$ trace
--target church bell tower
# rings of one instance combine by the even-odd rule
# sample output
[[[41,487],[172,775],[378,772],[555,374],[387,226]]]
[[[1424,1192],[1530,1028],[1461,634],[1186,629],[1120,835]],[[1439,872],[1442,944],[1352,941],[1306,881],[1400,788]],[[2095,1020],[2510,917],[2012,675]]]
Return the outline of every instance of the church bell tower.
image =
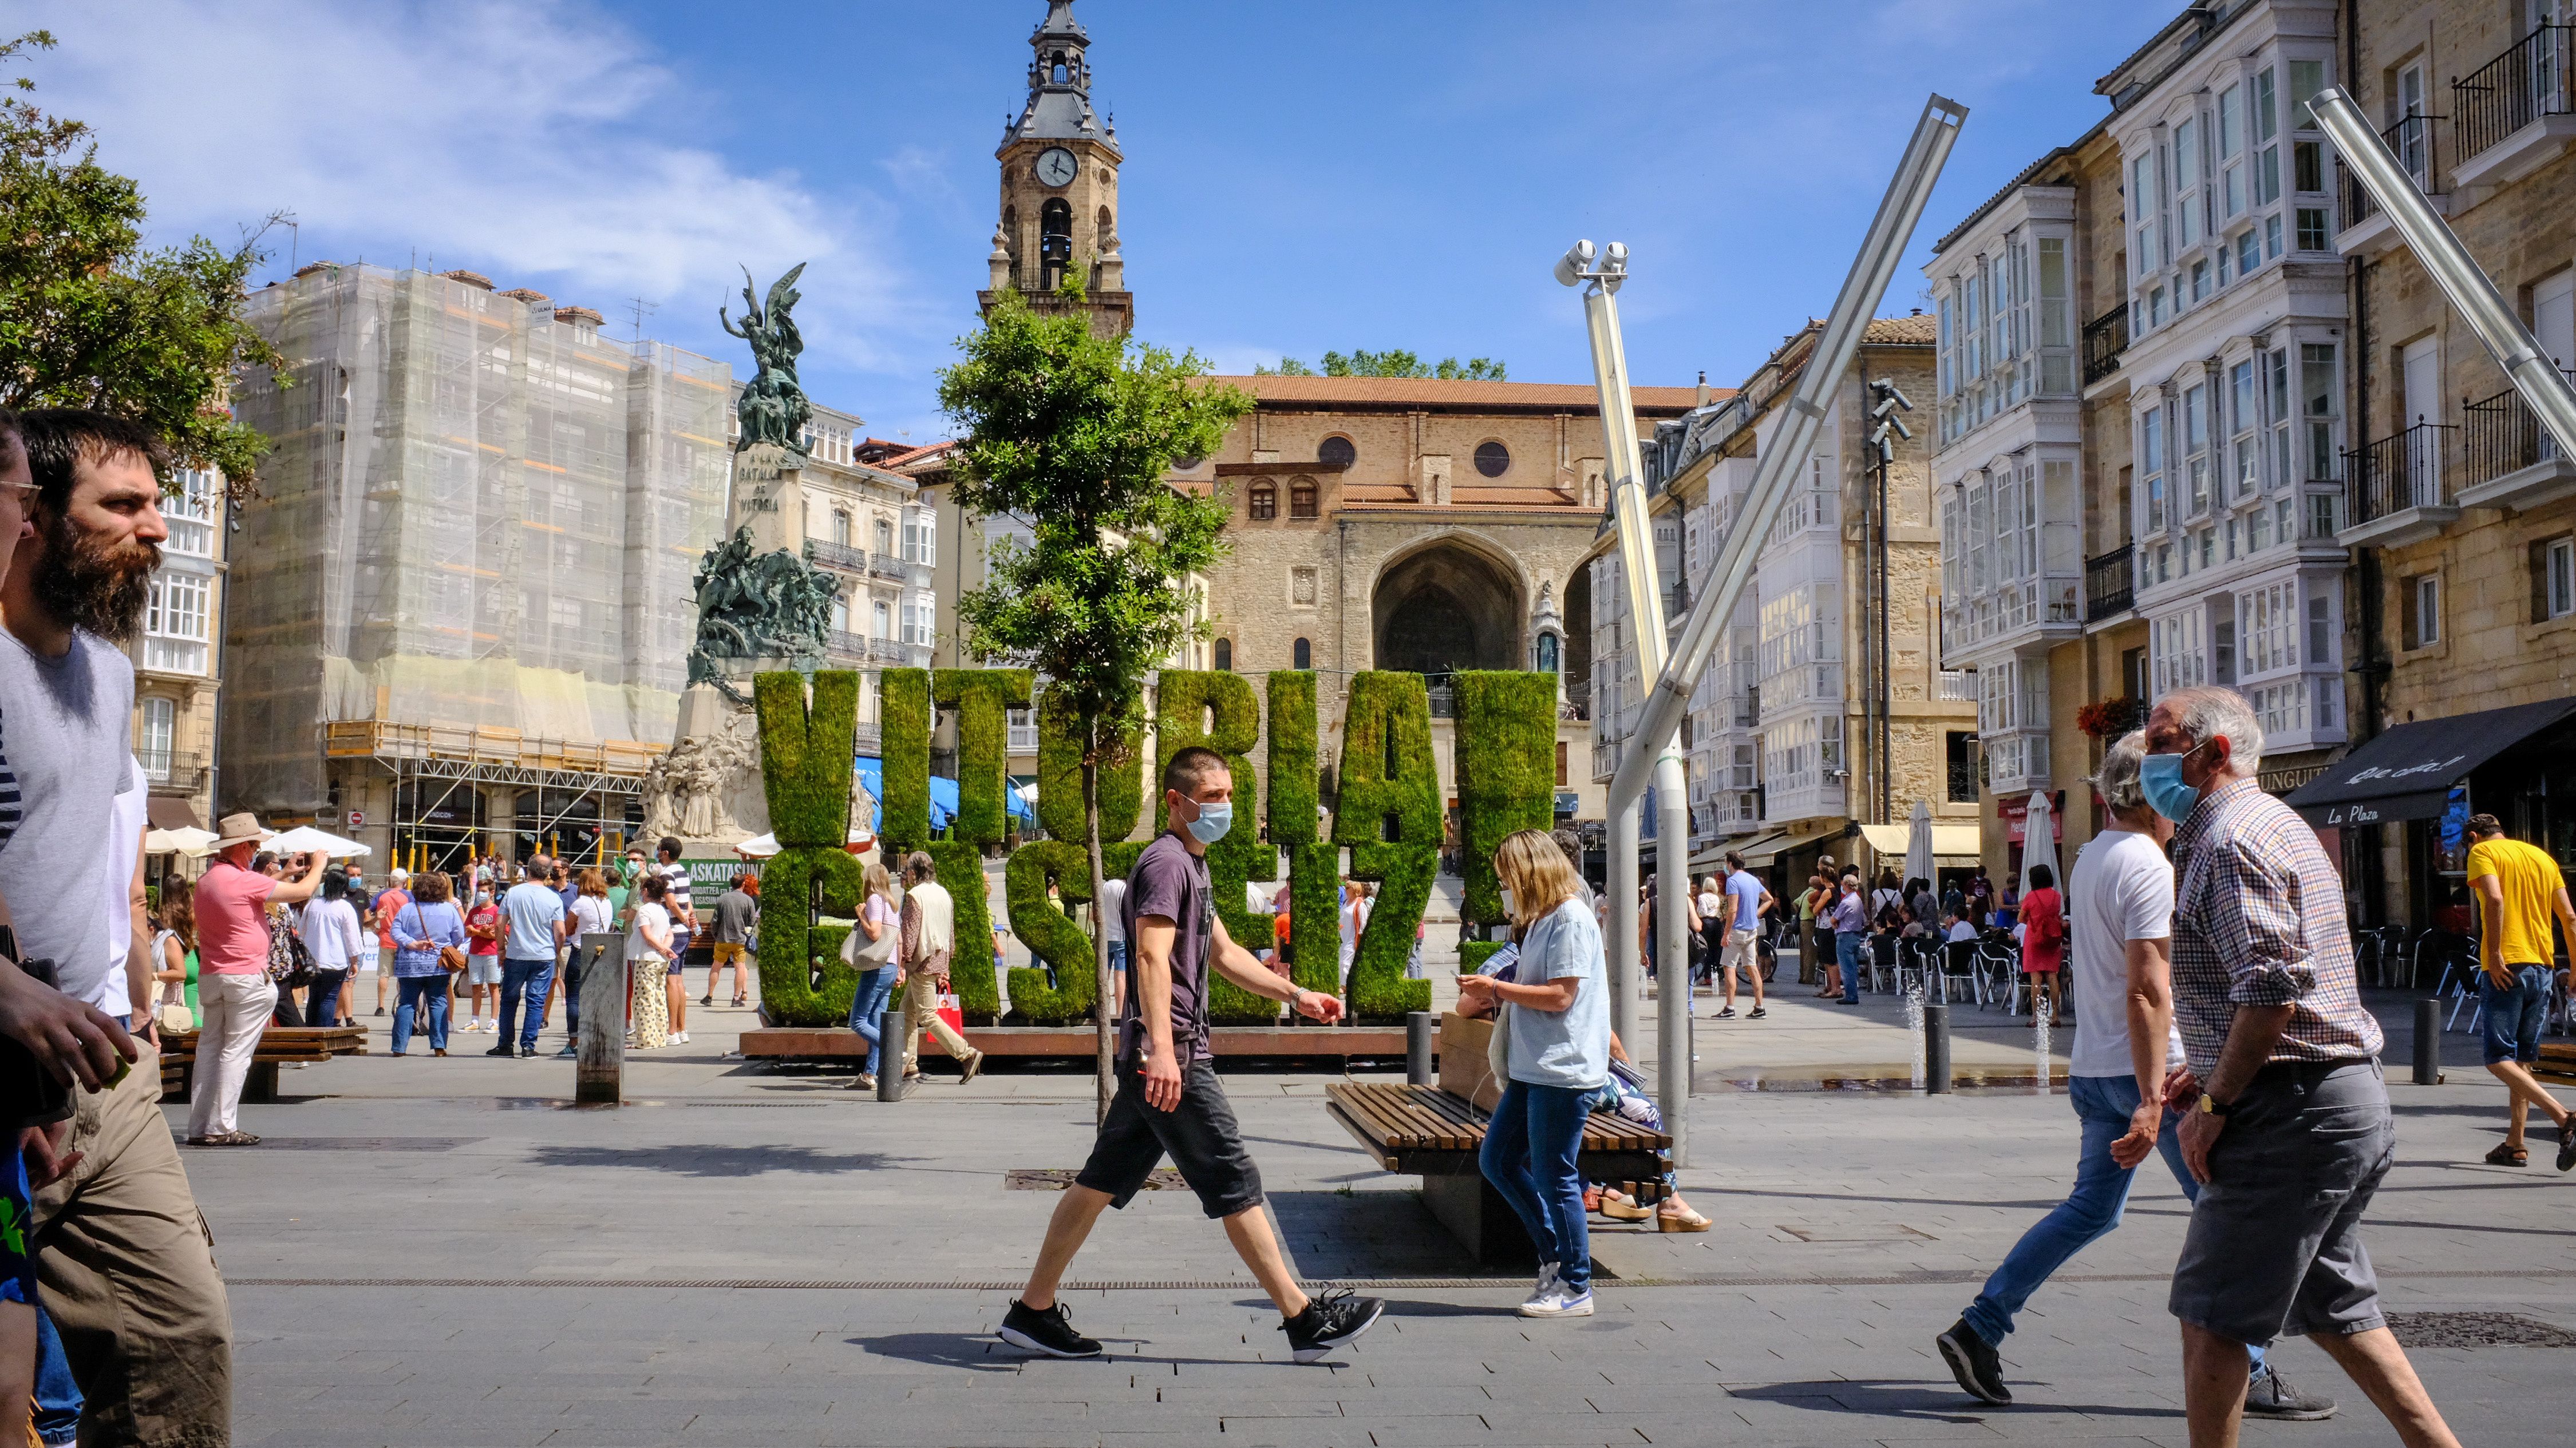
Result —
[[[988,311],[1004,288],[1016,288],[1040,311],[1058,311],[1071,306],[1053,295],[1069,274],[1083,285],[1094,329],[1102,335],[1122,335],[1133,327],[1133,300],[1125,282],[1117,230],[1119,149],[1113,128],[1092,109],[1087,33],[1073,14],[1074,0],[1049,0],[1047,14],[1032,34],[1027,100],[1016,118],[1007,123],[996,155],[1000,165],[1000,214],[991,255],[989,286],[978,297]]]

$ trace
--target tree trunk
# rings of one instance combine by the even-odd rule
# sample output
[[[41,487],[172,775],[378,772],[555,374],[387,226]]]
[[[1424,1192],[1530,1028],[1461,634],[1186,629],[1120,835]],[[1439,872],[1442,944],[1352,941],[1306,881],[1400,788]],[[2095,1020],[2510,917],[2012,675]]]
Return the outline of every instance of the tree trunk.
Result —
[[[1103,902],[1104,882],[1098,794],[1098,750],[1087,748],[1081,770],[1087,858],[1094,919],[1093,939],[1096,977],[1096,1122],[1105,1122],[1114,1092],[1114,1019],[1120,1005],[1112,996],[1112,975]],[[1097,721],[1086,719],[1084,735],[1096,744]]]

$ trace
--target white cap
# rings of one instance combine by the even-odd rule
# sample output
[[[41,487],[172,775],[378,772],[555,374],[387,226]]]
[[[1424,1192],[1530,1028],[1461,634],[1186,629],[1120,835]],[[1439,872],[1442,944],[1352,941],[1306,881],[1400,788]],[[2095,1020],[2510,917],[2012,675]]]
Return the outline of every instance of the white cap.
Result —
[[[409,871],[397,865],[389,873],[389,877],[395,881],[404,881],[409,879]]]

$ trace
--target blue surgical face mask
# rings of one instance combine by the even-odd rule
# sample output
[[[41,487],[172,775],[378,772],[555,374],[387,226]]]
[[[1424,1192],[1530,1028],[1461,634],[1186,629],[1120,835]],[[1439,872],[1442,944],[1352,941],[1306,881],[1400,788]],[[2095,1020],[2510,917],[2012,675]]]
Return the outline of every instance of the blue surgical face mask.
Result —
[[[1195,802],[1197,816],[1185,826],[1203,846],[1215,844],[1229,832],[1231,821],[1231,801]]]
[[[2146,801],[2155,812],[2178,824],[2188,818],[2200,798],[2201,790],[2183,781],[2183,762],[2209,741],[2204,742],[2180,753],[2146,755],[2141,763],[2140,785]]]

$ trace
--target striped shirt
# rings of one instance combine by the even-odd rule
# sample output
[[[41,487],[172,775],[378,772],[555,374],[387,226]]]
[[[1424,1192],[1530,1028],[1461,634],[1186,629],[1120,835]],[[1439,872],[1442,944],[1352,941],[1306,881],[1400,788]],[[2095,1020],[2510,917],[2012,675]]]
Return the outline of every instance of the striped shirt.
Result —
[[[23,820],[23,803],[15,772],[8,766],[4,750],[0,750],[0,845],[4,845],[15,834]]]
[[[2172,967],[2174,1007],[2189,1066],[2204,1082],[2213,1074],[2238,1006],[2292,1006],[2291,1018],[2268,1058],[2272,1061],[2371,1060],[2383,1047],[2381,1028],[2359,999],[2341,882],[2313,831],[2292,809],[2244,778],[2207,792],[2174,837],[2172,852],[2177,881]]]

